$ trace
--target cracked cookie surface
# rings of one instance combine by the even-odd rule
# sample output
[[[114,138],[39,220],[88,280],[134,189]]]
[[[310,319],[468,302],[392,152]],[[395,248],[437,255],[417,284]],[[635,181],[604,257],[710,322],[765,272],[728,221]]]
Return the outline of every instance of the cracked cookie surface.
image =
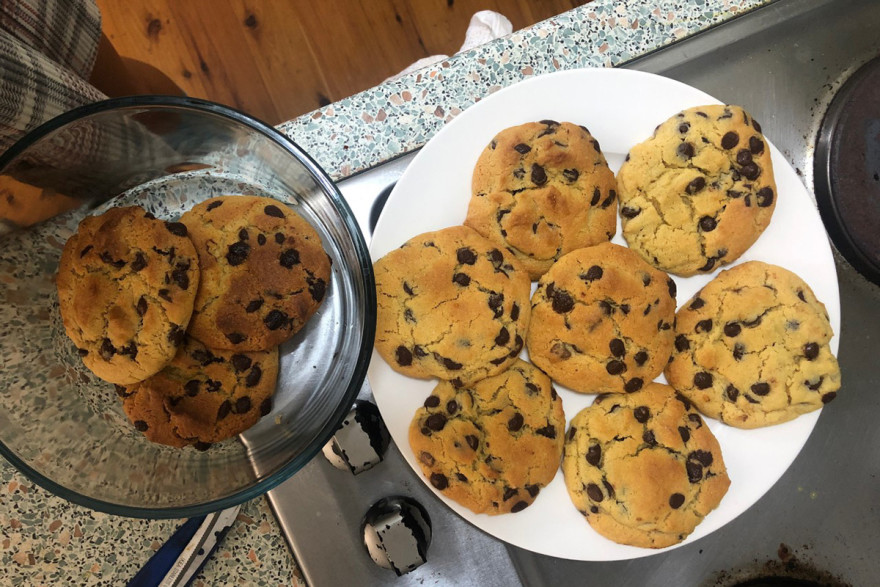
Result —
[[[62,252],[56,281],[61,315],[66,333],[77,347],[84,364],[99,377],[111,383],[128,384],[149,378],[172,360],[183,341],[192,312],[200,275],[197,254],[183,224],[158,220],[139,206],[113,208],[102,214],[83,219],[74,235],[69,238]]]
[[[195,445],[200,448],[232,437],[248,429],[271,410],[278,374],[279,356],[277,347],[267,351],[246,352],[210,349],[192,337],[187,337],[185,344],[179,350],[173,361],[161,371],[145,381],[128,386],[117,386],[117,393],[122,398],[124,411],[137,430],[143,433],[150,441],[176,447]]]
[[[612,243],[603,244],[577,250],[564,256],[541,278],[531,300],[532,316],[527,342],[530,359],[555,381],[575,391],[587,393],[608,392],[635,392],[661,374],[672,350],[676,285],[667,274],[650,266],[631,250]]]
[[[833,334],[825,307],[797,275],[780,267],[757,261],[751,261],[721,272],[677,312],[675,347],[672,360],[665,370],[668,382],[693,402],[702,413],[736,427],[753,428],[780,423],[817,409],[834,398],[840,386],[840,370],[829,344]]]
[[[529,322],[530,281],[528,275],[511,254],[466,226],[455,226],[416,236],[374,263],[377,294],[377,323],[375,348],[392,369],[406,375],[419,378],[436,377],[462,385],[499,373],[515,361],[522,347]]]
[[[330,280],[330,260],[315,229],[288,206],[274,199],[254,196],[220,196],[203,201],[182,216],[181,222],[186,225],[198,252],[203,284],[196,297],[194,313],[188,333],[212,348],[235,350],[267,350],[286,341],[302,328],[324,300]]]
[[[617,175],[623,236],[631,248],[635,250],[649,263],[673,274],[685,276],[709,272],[721,265],[733,262],[757,240],[769,223],[776,204],[777,196],[769,148],[766,144],[759,124],[740,107],[729,105],[707,105],[684,110],[658,126],[651,138],[632,148]]]
[[[426,479],[443,494],[477,513],[497,514],[518,512],[528,507],[557,473],[562,452],[565,421],[561,400],[553,389],[550,379],[535,366],[519,359],[507,371],[458,390],[449,382],[440,382],[414,416],[409,433],[410,444]]]
[[[626,395],[603,394],[573,418],[566,435],[562,468],[569,495],[573,503],[597,532],[615,542],[649,548],[662,548],[683,541],[719,503],[726,493],[730,483],[717,440],[687,400],[662,383],[650,383],[638,392]]]
[[[472,183],[472,195],[464,224],[513,252],[529,273],[531,279],[536,280],[561,256],[575,249],[611,240],[616,231],[616,180],[602,153],[598,142],[586,128],[570,123],[545,120],[508,128],[500,132],[483,151],[475,167]]]

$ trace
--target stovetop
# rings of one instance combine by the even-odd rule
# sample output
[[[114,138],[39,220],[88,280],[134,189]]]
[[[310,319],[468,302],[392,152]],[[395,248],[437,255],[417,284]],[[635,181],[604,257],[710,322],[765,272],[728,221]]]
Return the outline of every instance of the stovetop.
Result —
[[[874,585],[877,581],[876,549],[880,546],[880,494],[877,483],[880,472],[880,428],[875,421],[880,412],[880,368],[876,359],[880,330],[880,289],[863,278],[835,251],[842,311],[839,356],[843,386],[835,402],[824,411],[799,457],[770,491],[740,517],[709,536],[675,550],[635,560],[600,563],[563,560],[508,546],[466,523],[433,496],[411,470],[392,443],[380,464],[358,474],[336,468],[321,454],[268,496],[307,582],[313,586],[358,585],[627,585],[714,586],[780,584],[759,578],[771,575],[811,581],[797,584]],[[698,88],[725,102],[744,105],[763,125],[767,136],[791,162],[809,190],[813,191],[814,143],[821,121],[836,90],[857,68],[880,53],[880,3],[875,0],[780,0],[767,6],[624,65],[629,68],[658,73]],[[374,563],[363,543],[363,519],[370,505],[387,496],[408,496],[421,504],[431,521],[432,535],[426,563],[401,576]],[[344,181],[339,185],[369,240],[372,222],[385,196],[412,158],[411,154]],[[365,382],[359,399],[371,400],[369,385]]]

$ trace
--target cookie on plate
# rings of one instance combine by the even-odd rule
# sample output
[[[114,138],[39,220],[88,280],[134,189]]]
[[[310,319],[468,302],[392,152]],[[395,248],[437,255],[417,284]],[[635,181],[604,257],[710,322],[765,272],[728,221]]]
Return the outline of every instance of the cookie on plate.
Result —
[[[728,105],[707,105],[684,110],[659,125],[651,138],[632,148],[617,174],[623,235],[629,245],[651,264],[670,273],[683,276],[709,272],[721,265],[734,261],[754,243],[770,222],[777,200],[770,150],[766,144],[759,124],[740,107]]]
[[[529,322],[530,279],[512,254],[465,226],[454,226],[416,236],[374,263],[377,297],[377,323],[375,349],[392,368],[405,375],[420,378],[436,377],[462,385],[499,373],[513,363],[521,350]]]
[[[833,334],[824,305],[818,301],[808,285],[795,274],[780,267],[752,260],[720,273],[678,311],[674,353],[665,373],[670,384],[692,401],[702,413],[740,428],[754,428],[783,422],[817,409],[834,398],[840,386],[840,370],[829,344]]]
[[[707,426],[685,398],[676,395],[670,386],[650,382],[641,391],[627,395],[603,394],[573,418],[566,436],[562,468],[569,495],[575,506],[599,534],[619,543],[648,548],[663,548],[683,541],[721,501],[730,484],[718,442]]]
[[[220,196],[203,201],[184,214],[180,221],[187,226],[198,253],[203,279],[195,303],[195,310],[188,333],[212,348],[250,351],[267,350],[286,341],[302,328],[323,302],[330,279],[330,260],[315,229],[289,207],[274,199],[254,196]]]
[[[672,348],[676,285],[667,274],[650,266],[631,250],[612,243],[603,244],[576,250],[560,258],[540,280],[531,300],[532,316],[527,342],[530,359],[556,382],[578,392],[635,392],[660,374],[666,364]]]
[[[277,347],[267,351],[246,352],[210,349],[192,337],[187,337],[185,344],[180,349],[172,362],[160,372],[147,380],[130,386],[117,386],[117,392],[123,399],[123,409],[136,428],[153,442],[178,447],[194,444],[201,447],[224,440],[245,431],[270,412],[278,374],[279,355]]]
[[[417,412],[410,426],[409,437],[410,445],[426,478],[441,493],[477,513],[497,514],[518,512],[529,506],[541,491],[554,477],[559,467],[564,436],[565,420],[561,401],[547,376],[531,364],[518,359],[507,371],[458,390],[450,382],[440,382]]]
[[[62,252],[56,281],[61,315],[66,333],[77,347],[84,364],[99,377],[111,383],[127,384],[146,379],[160,370],[173,359],[190,320],[200,277],[198,258],[183,224],[159,220],[141,207],[115,207],[98,216],[89,216],[82,220],[76,233],[68,239]]]
[[[485,149],[476,164],[472,182],[472,196],[464,223],[513,253],[526,269],[532,280],[536,280],[561,256],[575,249],[611,240],[616,231],[616,180],[601,151],[598,142],[586,128],[567,122],[545,120],[507,128],[500,132]]]

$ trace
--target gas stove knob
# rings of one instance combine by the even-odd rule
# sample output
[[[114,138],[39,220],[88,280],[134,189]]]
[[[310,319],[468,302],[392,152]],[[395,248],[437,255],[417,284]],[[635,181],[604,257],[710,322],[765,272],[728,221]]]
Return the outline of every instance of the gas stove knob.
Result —
[[[323,448],[323,454],[337,468],[357,474],[370,469],[382,461],[390,441],[390,436],[375,403],[363,400],[355,400],[354,405],[333,437]]]
[[[399,576],[410,572],[427,561],[427,552],[432,536],[431,522],[426,510],[416,501],[411,498],[403,496],[391,496],[380,500],[370,507],[362,523],[362,528],[364,543],[373,561],[381,567],[392,570]]]

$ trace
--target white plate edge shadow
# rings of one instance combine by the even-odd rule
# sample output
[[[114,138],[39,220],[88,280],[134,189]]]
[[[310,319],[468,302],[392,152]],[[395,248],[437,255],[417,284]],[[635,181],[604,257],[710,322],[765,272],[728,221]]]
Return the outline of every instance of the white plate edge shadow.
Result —
[[[551,119],[586,125],[600,143],[615,173],[629,148],[648,137],[656,125],[684,108],[721,102],[699,90],[659,75],[616,69],[580,69],[539,76],[502,89],[461,113],[435,135],[415,157],[393,190],[378,221],[369,249],[374,261],[417,234],[462,223],[466,211],[474,163],[485,146],[502,128],[534,120]],[[696,541],[735,519],[764,495],[786,471],[809,438],[821,412],[813,412],[786,423],[756,430],[739,430],[704,417],[720,443],[732,486],[720,504],[682,544],[656,550],[616,544],[594,532],[568,498],[561,470],[530,507],[514,515],[491,516],[476,514],[442,495],[425,480],[410,448],[407,435],[412,416],[434,387],[437,381],[412,379],[394,372],[374,351],[368,373],[375,400],[394,440],[414,472],[439,499],[467,521],[500,540],[537,553],[574,560],[595,561],[625,560],[652,555]],[[803,278],[827,308],[835,334],[830,346],[836,354],[840,327],[840,308],[836,271],[830,245],[814,202],[790,165],[769,140],[778,192],[777,208],[768,229],[735,264],[757,259],[787,268]],[[579,410],[593,402],[594,395],[577,394],[557,385],[568,423]],[[679,307],[718,273],[687,278],[674,277],[678,288],[677,302]],[[619,230],[612,242],[625,245]]]

